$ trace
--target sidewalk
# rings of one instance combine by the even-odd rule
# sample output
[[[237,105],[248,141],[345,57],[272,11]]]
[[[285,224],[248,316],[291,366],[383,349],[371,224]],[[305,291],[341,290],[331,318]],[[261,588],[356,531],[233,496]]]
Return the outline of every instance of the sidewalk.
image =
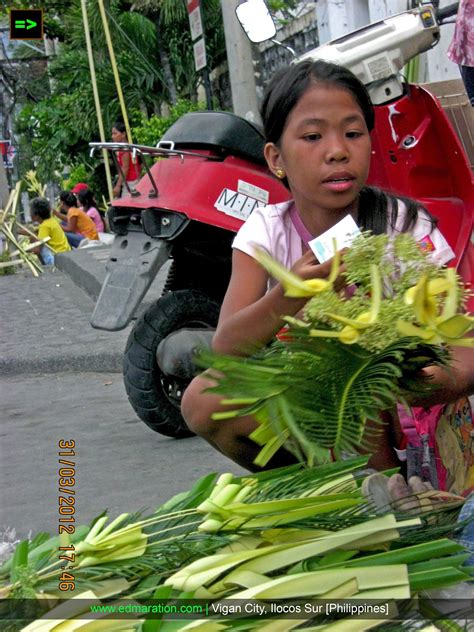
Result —
[[[242,470],[198,437],[177,441],[154,432],[138,419],[127,399],[121,373],[122,357],[131,325],[126,330],[112,333],[92,329],[89,323],[95,302],[74,282],[89,283],[89,292],[98,291],[105,269],[99,258],[105,254],[90,249],[69,254],[70,275],[60,270],[48,270],[37,279],[25,272],[0,277],[0,398],[2,402],[2,415],[0,451],[0,543],[3,534],[13,527],[19,539],[43,530],[55,534],[58,528],[58,442],[62,439],[75,441],[76,524],[87,524],[107,508],[112,519],[124,511],[135,512],[145,508],[152,509],[175,494],[190,488],[198,478],[210,471],[227,471],[243,474]],[[155,282],[151,298],[160,292],[163,276]]]
[[[0,316],[1,320],[0,353],[0,372],[6,375],[44,373],[60,373],[66,371],[104,372],[111,371],[121,372],[123,353],[133,321],[124,331],[110,332],[93,329],[89,323],[95,302],[106,274],[105,266],[110,250],[109,246],[75,250],[58,256],[56,269],[45,271],[38,279],[25,272],[0,277]],[[138,311],[140,313],[161,295],[167,271],[163,269],[153,283]]]
[[[89,323],[94,304],[64,273],[57,271],[47,271],[37,279],[27,272],[0,277],[0,313],[2,334],[0,338],[0,370],[3,375],[42,373],[60,373],[66,371],[121,371],[122,358],[129,329],[113,333],[94,330]]]

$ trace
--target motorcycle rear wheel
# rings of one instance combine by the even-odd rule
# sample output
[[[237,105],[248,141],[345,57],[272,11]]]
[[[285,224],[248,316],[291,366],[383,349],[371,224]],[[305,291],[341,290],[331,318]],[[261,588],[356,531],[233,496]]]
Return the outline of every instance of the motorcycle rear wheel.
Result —
[[[129,336],[124,354],[123,371],[125,388],[131,405],[139,418],[153,430],[161,434],[178,439],[193,436],[180,413],[181,396],[188,384],[185,380],[165,375],[158,366],[156,359],[156,353],[159,343],[170,334],[180,329],[189,327],[216,328],[220,305],[201,291],[187,289],[167,293],[150,307],[137,321]]]

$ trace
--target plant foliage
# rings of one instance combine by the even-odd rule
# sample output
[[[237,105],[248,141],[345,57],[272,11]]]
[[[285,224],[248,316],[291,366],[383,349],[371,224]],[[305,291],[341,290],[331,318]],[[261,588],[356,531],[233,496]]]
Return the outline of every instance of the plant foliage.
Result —
[[[89,527],[78,527],[72,536],[50,537],[43,533],[18,544],[12,556],[0,568],[0,589],[2,613],[18,618],[15,599],[29,599],[29,606],[36,615],[49,612],[44,621],[32,623],[26,630],[69,629],[64,615],[73,610],[76,616],[89,611],[89,604],[113,603],[117,597],[139,605],[142,600],[204,599],[217,604],[222,599],[264,600],[361,598],[407,599],[430,587],[454,585],[469,578],[464,549],[449,538],[459,530],[455,523],[460,503],[458,498],[439,503],[437,509],[419,517],[389,513],[377,516],[360,490],[367,458],[359,458],[308,469],[298,465],[241,477],[210,474],[198,481],[192,489],[173,498],[146,517],[123,514],[111,522],[102,514]],[[81,629],[111,632],[125,627],[136,632],[183,630],[201,625],[206,629],[289,629],[298,624],[274,617],[261,621],[251,617],[221,616],[217,607],[215,616],[205,621],[145,620],[112,621],[108,618],[81,621]],[[70,609],[54,610],[57,600],[68,596],[57,589],[64,561],[59,559],[58,547],[67,547],[76,557],[69,570],[75,577],[74,599],[69,602]],[[326,618],[320,613],[313,618],[315,624],[325,624]]]
[[[317,279],[304,281],[287,271],[263,253],[256,255],[263,266],[283,284],[287,295],[311,297],[305,308],[304,319],[287,318],[289,327],[282,337],[250,358],[203,353],[202,362],[218,372],[217,385],[211,390],[223,396],[223,402],[235,410],[216,413],[214,418],[224,424],[226,419],[253,414],[259,426],[250,436],[262,449],[256,460],[257,465],[265,465],[282,445],[309,464],[328,461],[332,454],[339,458],[346,452],[355,452],[360,448],[373,449],[374,434],[367,431],[367,420],[380,425],[380,412],[405,401],[407,391],[429,390],[430,386],[416,379],[420,370],[434,364],[446,364],[449,358],[446,345],[472,346],[474,339],[465,336],[473,327],[474,318],[460,313],[464,298],[460,282],[452,268],[441,273],[419,249],[411,235],[399,235],[391,243],[386,235],[371,236],[364,234],[354,242],[344,260],[346,286],[340,291],[335,285],[338,257],[334,258],[332,271],[328,280]]]
[[[42,76],[48,91],[39,98],[30,98],[29,92],[22,96],[23,107],[17,119],[17,130],[31,145],[34,164],[42,180],[58,180],[65,166],[84,164],[88,172],[103,180],[103,174],[99,156],[92,159],[89,155],[89,141],[100,139],[85,42],[80,0],[68,3],[48,1],[45,7],[49,24],[57,25],[56,34],[62,42],[56,57],[49,59],[47,70],[45,64]],[[158,2],[147,7],[120,0],[112,0],[105,5],[125,102],[133,126],[145,127],[145,120],[157,114],[159,118],[163,106],[174,105],[180,110],[182,99],[196,100],[196,91],[202,77],[195,71],[185,2]],[[88,0],[87,7],[97,83],[105,129],[107,136],[114,121],[120,114],[119,102],[103,29],[98,3]],[[208,9],[206,45],[208,62],[210,72],[225,59],[225,48],[219,0],[208,0],[203,6]]]
[[[167,116],[161,116],[153,115],[149,117],[141,115],[136,124],[132,129],[133,136],[136,143],[154,147],[171,125],[177,121],[180,117],[189,112],[193,112],[205,109],[205,103],[195,103],[181,98],[177,103],[169,108],[169,112]]]

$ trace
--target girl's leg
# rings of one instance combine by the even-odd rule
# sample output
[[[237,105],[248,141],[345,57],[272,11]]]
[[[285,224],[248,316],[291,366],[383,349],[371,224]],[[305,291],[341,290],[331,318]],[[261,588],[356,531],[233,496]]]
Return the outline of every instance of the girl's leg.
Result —
[[[66,232],[65,234],[69,243],[70,244],[72,248],[77,248],[82,240],[84,239],[84,236],[79,234],[70,232]]]
[[[461,74],[466,90],[469,99],[472,106],[474,107],[474,67],[466,66],[461,65],[460,68]]]
[[[50,266],[54,265],[55,261],[53,252],[46,246],[44,244],[41,248],[40,253],[40,258],[42,262],[42,264],[46,266]]]
[[[368,466],[380,471],[396,467],[400,467],[403,474],[406,464],[400,461],[397,456],[394,448],[398,448],[401,444],[402,434],[397,415],[388,411],[384,411],[381,415],[384,425],[376,424],[371,421],[367,421],[366,428],[367,438],[370,445],[369,450],[360,450],[364,454],[371,454],[368,464]]]
[[[181,408],[183,416],[188,426],[192,431],[206,440],[213,446],[229,458],[250,471],[257,471],[261,469],[253,463],[261,448],[247,437],[257,427],[257,423],[252,416],[239,417],[234,419],[215,421],[211,418],[213,413],[232,409],[236,407],[221,405],[222,396],[214,393],[203,392],[208,388],[216,385],[215,381],[208,373],[204,373],[193,380],[184,393]],[[291,464],[296,462],[296,458],[285,450],[281,450],[270,460],[265,469],[269,469]]]
[[[261,469],[253,463],[261,448],[250,439],[249,435],[257,427],[257,423],[252,416],[245,416],[227,420],[216,421],[211,418],[214,413],[229,410],[236,407],[221,405],[222,396],[214,393],[204,392],[217,384],[207,371],[197,377],[190,383],[183,396],[181,407],[182,414],[189,428],[196,434],[202,437],[222,453],[243,467],[251,471],[257,471]],[[403,465],[397,459],[394,447],[399,446],[400,432],[396,422],[396,417],[384,412],[383,417],[385,424],[381,426],[368,422],[367,427],[368,432],[372,434],[376,430],[377,434],[372,440],[372,447],[368,452],[373,454],[369,461],[369,466],[377,470],[383,470]],[[296,457],[282,448],[270,461],[264,469],[269,469],[291,464],[297,461]]]
[[[138,179],[131,181],[127,181],[127,184],[131,191],[133,191],[136,189],[136,185],[139,183],[140,179]],[[130,194],[125,184],[123,184],[119,198],[120,197],[121,198],[129,196]]]

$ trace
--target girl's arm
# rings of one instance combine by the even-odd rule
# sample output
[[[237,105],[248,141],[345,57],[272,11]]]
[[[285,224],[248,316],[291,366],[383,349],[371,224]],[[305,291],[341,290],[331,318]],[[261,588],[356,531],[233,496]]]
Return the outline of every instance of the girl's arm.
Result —
[[[459,398],[469,396],[474,394],[474,349],[459,347],[453,347],[451,350],[451,362],[449,367],[431,367],[427,368],[422,371],[422,378],[425,383],[432,384],[434,388],[431,393],[412,397],[410,403],[414,406],[418,406],[429,407],[436,404],[447,403],[455,401]]]
[[[66,222],[68,221],[67,214],[65,214],[58,210],[54,209],[52,213],[62,221]]]
[[[120,173],[119,174],[115,185],[113,188],[113,196],[116,197],[120,194],[122,186],[122,177]]]
[[[77,216],[73,216],[68,221],[66,218],[66,225],[62,227],[64,232],[70,232],[74,233],[78,232],[77,229],[77,224],[78,220]]]
[[[115,197],[120,195],[123,183],[122,171],[126,179],[129,170],[130,162],[130,155],[128,152],[124,152],[122,156],[121,172],[119,169],[118,177],[117,181],[113,189],[113,193]]]
[[[222,306],[217,330],[213,340],[213,349],[220,353],[239,355],[251,354],[256,348],[269,342],[284,324],[282,317],[295,314],[304,306],[308,299],[284,297],[283,287],[279,284],[266,294],[268,274],[254,258],[234,248],[232,266],[232,276]],[[331,260],[321,265],[317,264],[313,253],[308,251],[293,266],[292,271],[304,279],[313,278],[325,278],[330,274]]]

